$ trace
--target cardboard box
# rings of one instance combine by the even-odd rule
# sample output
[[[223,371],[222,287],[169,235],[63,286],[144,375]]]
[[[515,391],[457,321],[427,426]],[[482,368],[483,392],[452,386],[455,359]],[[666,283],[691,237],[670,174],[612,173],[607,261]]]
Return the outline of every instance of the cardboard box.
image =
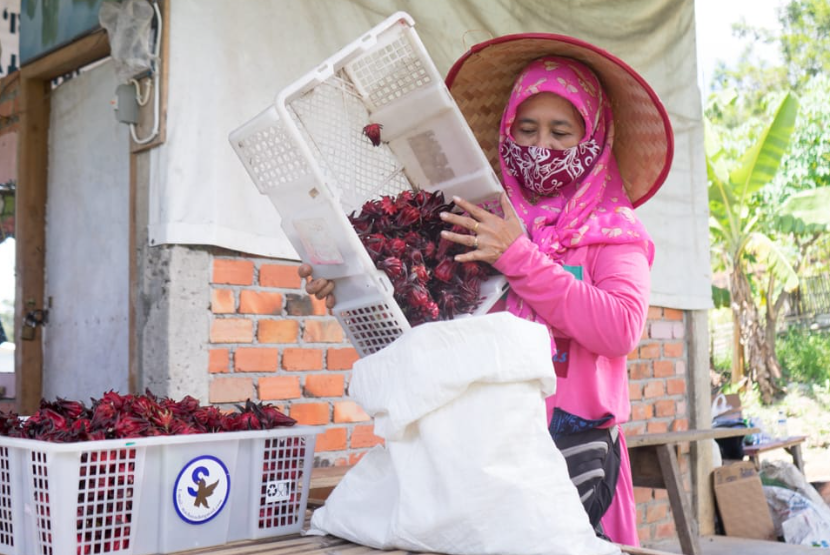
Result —
[[[753,462],[739,462],[717,468],[713,472],[713,486],[719,512],[727,536],[776,541],[773,523],[763,490],[761,481]]]

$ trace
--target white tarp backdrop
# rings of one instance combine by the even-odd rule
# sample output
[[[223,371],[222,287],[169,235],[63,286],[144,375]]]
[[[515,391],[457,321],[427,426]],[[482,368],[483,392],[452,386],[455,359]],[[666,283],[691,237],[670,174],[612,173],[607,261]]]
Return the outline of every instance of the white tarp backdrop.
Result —
[[[227,134],[272,104],[277,92],[399,9],[414,17],[417,31],[442,75],[470,45],[500,35],[523,32],[551,32],[571,35],[606,48],[641,73],[659,94],[671,117],[677,146],[669,178],[658,194],[637,211],[655,239],[657,252],[652,278],[651,305],[683,309],[705,309],[711,306],[707,198],[700,95],[696,80],[694,0],[631,0],[620,4],[601,0],[524,0],[443,0],[439,1],[373,0],[247,0],[241,3],[217,0],[171,2],[169,89],[167,116],[167,143],[154,151],[149,235],[152,244],[173,243],[214,245],[263,256],[296,259],[296,254],[280,230],[278,214],[266,197],[260,195],[228,143]]]

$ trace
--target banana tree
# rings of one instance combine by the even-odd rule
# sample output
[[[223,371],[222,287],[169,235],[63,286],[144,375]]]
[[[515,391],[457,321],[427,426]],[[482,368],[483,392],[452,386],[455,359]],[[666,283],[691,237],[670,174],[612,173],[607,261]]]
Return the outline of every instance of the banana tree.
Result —
[[[729,160],[710,124],[705,121],[705,145],[709,186],[710,232],[713,250],[729,274],[729,285],[736,338],[733,360],[733,381],[739,381],[743,374],[743,355],[745,354],[751,380],[758,384],[762,399],[769,403],[778,388],[776,382],[781,375],[774,349],[774,340],[768,341],[765,324],[752,293],[749,278],[753,261],[761,261],[774,278],[773,285],[778,281],[787,291],[797,287],[798,277],[787,253],[760,226],[760,211],[753,209],[752,202],[755,194],[775,177],[790,140],[799,106],[795,97],[787,93],[775,110],[773,120],[760,134],[755,144],[749,147],[737,164],[730,168]]]

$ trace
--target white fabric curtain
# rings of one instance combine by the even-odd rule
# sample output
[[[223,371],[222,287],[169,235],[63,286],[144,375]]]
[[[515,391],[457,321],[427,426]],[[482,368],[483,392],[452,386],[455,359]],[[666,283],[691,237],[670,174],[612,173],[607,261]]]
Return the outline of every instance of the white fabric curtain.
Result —
[[[166,143],[154,152],[151,185],[150,243],[210,244],[263,256],[296,259],[296,254],[280,229],[278,214],[267,198],[259,194],[226,140],[229,132],[249,120],[273,102],[276,93],[397,10],[407,11],[416,20],[416,29],[442,75],[470,45],[500,35],[523,32],[551,32],[571,35],[608,49],[640,72],[657,91],[671,116],[676,144],[673,167],[662,190],[638,211],[656,242],[657,254],[653,270],[652,305],[683,309],[711,308],[707,197],[700,94],[696,82],[694,0],[631,0],[619,3],[602,0],[526,0],[519,2],[508,0],[251,0],[228,2],[221,0],[184,0],[171,3],[171,17],[166,26],[171,38]]]

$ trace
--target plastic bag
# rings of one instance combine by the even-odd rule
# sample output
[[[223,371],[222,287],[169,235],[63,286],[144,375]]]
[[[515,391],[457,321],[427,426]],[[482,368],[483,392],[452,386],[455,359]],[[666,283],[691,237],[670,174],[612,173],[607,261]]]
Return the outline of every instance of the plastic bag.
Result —
[[[555,390],[555,374],[551,359],[547,328],[505,313],[424,324],[410,330],[386,348],[355,363],[349,393],[375,420],[375,433],[387,441],[369,452],[348,472],[326,501],[313,515],[309,533],[333,535],[376,548],[453,554],[572,555],[607,555],[620,553],[618,546],[596,537],[568,474],[566,462],[549,437],[544,397]]]
[[[814,546],[820,546],[830,544],[830,520],[823,513],[821,506],[815,504],[807,497],[798,492],[785,487],[773,486],[763,486],[764,492],[770,511],[777,536],[785,538],[785,543]]]
[[[151,68],[154,58],[150,50],[150,42],[151,26],[155,11],[151,4],[146,0],[125,0],[121,2],[103,1],[99,11],[99,21],[101,25],[107,32],[111,48],[111,55],[114,61],[118,80],[126,83],[131,78]]]

